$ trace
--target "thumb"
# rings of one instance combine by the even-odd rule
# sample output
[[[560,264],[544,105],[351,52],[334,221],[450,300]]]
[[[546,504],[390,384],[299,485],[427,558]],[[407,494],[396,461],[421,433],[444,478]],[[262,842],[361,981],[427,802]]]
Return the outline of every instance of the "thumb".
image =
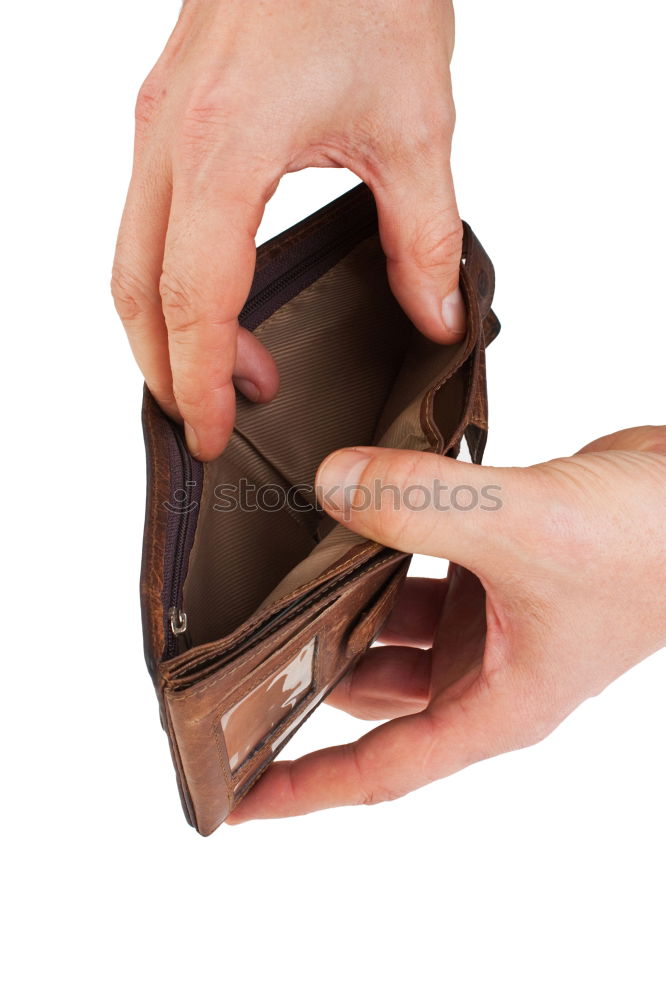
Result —
[[[540,507],[536,494],[538,488],[529,470],[480,467],[433,454],[373,447],[361,447],[334,452],[325,459],[317,472],[316,487],[318,502],[333,517],[361,535],[401,551],[442,557],[463,565],[479,575],[485,575],[516,560],[523,548],[522,540],[537,536],[533,523]]]
[[[456,342],[464,334],[466,322],[465,306],[458,286],[463,232],[456,201],[449,160],[449,145],[439,143],[437,154],[428,162],[419,161],[417,171],[415,161],[401,168],[400,173],[373,185],[373,192],[377,205],[380,237],[387,260],[388,276],[392,291],[417,328],[431,339],[440,342]]]

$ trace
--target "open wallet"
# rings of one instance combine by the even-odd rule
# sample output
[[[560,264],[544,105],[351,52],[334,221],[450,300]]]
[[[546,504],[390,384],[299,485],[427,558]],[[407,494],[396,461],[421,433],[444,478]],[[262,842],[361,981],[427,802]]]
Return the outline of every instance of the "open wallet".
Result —
[[[465,338],[455,345],[433,343],[416,330],[389,290],[373,195],[361,184],[258,249],[255,279],[239,321],[264,343],[276,360],[282,384],[273,402],[256,405],[238,396],[235,429],[221,457],[205,464],[189,456],[181,428],[162,412],[146,389],[143,406],[148,482],[141,582],[141,597],[146,659],[156,690],[186,817],[201,834],[208,835],[222,823],[285,744],[373,641],[390,612],[411,557],[364,539],[319,509],[312,487],[317,467],[329,453],[344,446],[375,445],[457,456],[464,435],[474,462],[481,462],[488,427],[484,350],[500,329],[491,307],[494,287],[493,264],[466,224],[459,278],[468,318]]]

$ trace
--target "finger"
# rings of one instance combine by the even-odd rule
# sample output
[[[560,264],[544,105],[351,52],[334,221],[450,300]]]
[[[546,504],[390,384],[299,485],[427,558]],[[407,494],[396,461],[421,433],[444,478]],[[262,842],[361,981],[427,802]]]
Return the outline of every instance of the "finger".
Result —
[[[252,402],[269,402],[276,394],[279,387],[279,375],[274,361],[269,351],[251,332],[239,326],[233,381],[237,388]]]
[[[354,668],[346,674],[327,699],[327,703],[358,718],[369,720],[391,719],[423,710],[427,705],[430,691],[431,661],[430,651],[404,646],[382,646],[369,649]]]
[[[538,558],[540,534],[535,530],[548,518],[547,500],[530,470],[481,467],[428,453],[368,447],[336,451],[325,459],[317,472],[316,485],[318,501],[330,515],[361,535],[402,551],[439,556],[464,565],[481,575],[517,561]],[[521,542],[533,536],[529,547]]]
[[[174,419],[178,419],[178,409],[174,398],[166,330],[159,291],[159,285],[171,197],[171,186],[166,167],[158,159],[145,157],[138,150],[118,237],[112,277],[112,292],[116,308],[123,323],[135,358],[152,394],[162,408]]]
[[[432,636],[437,631],[439,638],[437,653],[406,644],[394,646],[387,645],[371,648],[343,678],[327,699],[327,703],[356,717],[368,720],[390,719],[420,711],[426,707],[432,695],[449,687],[480,664],[483,654],[485,634],[485,593],[477,578],[459,566],[451,566],[450,598],[445,605],[442,596],[449,581],[415,580],[418,584],[439,585],[428,589],[438,594],[439,600],[428,624]],[[428,592],[423,586],[412,589],[407,610],[413,609],[418,618],[420,612],[417,601],[419,592]],[[433,657],[438,669],[433,672]]]
[[[175,398],[184,421],[188,447],[201,461],[215,458],[226,444],[234,422],[235,396],[232,382],[239,332],[238,315],[248,295],[253,275],[255,256],[254,238],[265,205],[265,188],[248,177],[236,178],[225,175],[223,182],[204,181],[199,175],[192,183],[189,178],[175,182],[160,291],[167,328]],[[245,383],[251,380],[254,390],[245,385],[244,391],[258,399],[269,398],[277,379],[276,373],[265,376],[274,364],[256,342],[253,347],[246,339],[241,353]],[[257,369],[251,366],[258,359]]]
[[[456,342],[464,334],[466,323],[465,306],[458,286],[462,244],[462,225],[457,206],[450,166],[450,133],[453,126],[443,119],[429,136],[428,146],[421,155],[400,156],[396,163],[388,156],[377,177],[368,179],[377,204],[380,237],[387,260],[387,272],[392,291],[417,328],[429,337],[440,342]]]
[[[419,777],[413,761],[429,752],[432,745],[431,728],[427,715],[422,713],[386,723],[372,731],[356,743],[329,748],[309,754],[295,761],[279,762],[270,766],[262,778],[227,819],[228,823],[234,824],[253,819],[293,816],[342,805],[367,804],[394,797],[418,785]]]
[[[378,638],[381,642],[392,645],[421,647],[426,649],[431,648],[449,583],[446,579],[439,580],[427,578],[407,577],[401,587],[395,604]]]
[[[483,663],[487,632],[487,606],[486,593],[478,577],[457,564],[451,563],[449,572],[446,600],[438,623],[434,644],[435,651],[431,681],[431,695],[435,703],[440,696],[446,701],[454,696],[458,686],[464,689],[468,686],[470,677],[477,673]]]
[[[294,815],[339,805],[369,803],[389,800],[487,757],[511,748],[517,708],[522,712],[527,699],[516,699],[510,674],[495,681],[499,671],[484,675],[482,668],[483,644],[483,592],[476,578],[455,566],[452,602],[447,601],[442,621],[441,647],[436,654],[420,650],[379,648],[369,651],[367,662],[377,655],[378,673],[382,670],[381,654],[408,654],[415,657],[419,668],[434,655],[437,661],[436,676],[437,691],[433,691],[434,670],[429,671],[429,708],[412,715],[407,713],[367,733],[358,743],[321,750],[295,761],[275,763],[227,821],[235,824],[250,819]],[[371,689],[371,673],[358,687],[360,698]],[[353,704],[353,683],[348,696]],[[395,673],[388,682],[395,683]]]
[[[487,685],[477,682],[466,692],[466,697],[448,703],[434,715],[429,710],[390,721],[372,730],[355,743],[317,751],[294,761],[279,762],[271,765],[262,778],[228,818],[227,823],[235,824],[254,819],[286,817],[344,805],[371,804],[394,799],[435,780],[449,775],[473,763],[509,749],[503,714],[507,698],[500,698],[494,705]]]

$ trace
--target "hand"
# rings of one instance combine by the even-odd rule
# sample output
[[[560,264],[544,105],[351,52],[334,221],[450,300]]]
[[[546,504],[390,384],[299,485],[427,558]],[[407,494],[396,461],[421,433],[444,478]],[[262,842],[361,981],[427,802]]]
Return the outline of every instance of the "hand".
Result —
[[[137,103],[134,169],[119,234],[112,286],[116,305],[149,388],[166,413],[184,421],[189,450],[204,461],[219,455],[234,423],[235,396],[232,381],[250,400],[267,401],[277,392],[278,374],[270,355],[236,320],[250,290],[255,258],[254,238],[265,206],[283,174],[310,166],[346,166],[369,184],[375,196],[391,288],[417,327],[434,340],[453,341],[463,334],[466,318],[457,284],[462,235],[449,164],[454,117],[449,71],[454,35],[453,11],[449,0],[421,0],[413,5],[400,0],[207,0],[188,0],[162,56],[142,87]]]
[[[292,815],[344,804],[372,803],[395,798],[482,759],[539,742],[575,708],[666,642],[666,427],[624,430],[592,443],[574,456],[523,469],[476,467],[433,455],[368,448],[332,453],[319,468],[317,485],[321,498],[332,490],[337,507],[328,510],[361,534],[402,550],[453,559],[448,581],[409,578],[382,637],[386,645],[370,649],[329,698],[330,703],[363,719],[391,719],[352,744],[326,749],[293,761],[273,764],[227,822]],[[395,485],[403,498],[409,485],[418,484],[432,492],[437,479],[457,501],[450,510],[362,509],[356,483],[373,490],[376,483]],[[339,502],[344,482],[352,486],[347,506]],[[423,505],[421,492],[412,506]]]

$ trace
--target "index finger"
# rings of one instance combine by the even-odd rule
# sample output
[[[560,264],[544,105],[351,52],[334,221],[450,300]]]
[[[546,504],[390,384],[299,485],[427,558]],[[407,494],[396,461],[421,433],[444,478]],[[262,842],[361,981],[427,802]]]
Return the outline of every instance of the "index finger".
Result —
[[[249,197],[242,190],[239,178],[218,186],[197,184],[193,187],[180,183],[175,185],[166,242],[160,292],[167,331],[174,395],[184,423],[188,445],[194,456],[204,461],[215,458],[226,444],[234,423],[235,393],[232,378],[237,355],[237,342],[240,330],[238,318],[251,286],[256,253],[254,239],[263,211],[265,200],[262,190],[258,189]],[[251,371],[257,399],[269,398],[276,383],[274,363],[259,341],[247,335],[244,345],[243,373]]]
[[[432,751],[435,736],[432,722],[426,712],[390,721],[372,730],[355,743],[320,750],[293,761],[283,761],[272,764],[254,787],[225,821],[231,825],[255,819],[280,818],[299,815],[336,806],[367,804],[394,799],[434,779],[421,769],[421,761]]]
[[[112,276],[112,292],[116,307],[125,328],[132,351],[153,396],[164,410],[174,419],[178,419],[178,412],[173,393],[165,324],[158,289],[163,260],[165,235],[168,223],[171,194],[171,186],[167,171],[158,156],[148,156],[137,142],[134,167],[118,236]]]
[[[478,672],[470,683],[456,692],[446,686],[424,711],[391,720],[371,730],[354,743],[319,750],[296,760],[273,763],[227,819],[227,823],[235,824],[254,819],[287,817],[343,805],[373,804],[394,799],[436,780],[446,777],[467,766],[508,749],[509,735],[515,728],[515,718],[520,718],[526,698],[517,696],[513,685],[505,680],[499,691]],[[478,649],[460,649],[455,642],[450,652],[461,661],[449,664],[449,671],[460,665],[460,675],[477,659]]]

